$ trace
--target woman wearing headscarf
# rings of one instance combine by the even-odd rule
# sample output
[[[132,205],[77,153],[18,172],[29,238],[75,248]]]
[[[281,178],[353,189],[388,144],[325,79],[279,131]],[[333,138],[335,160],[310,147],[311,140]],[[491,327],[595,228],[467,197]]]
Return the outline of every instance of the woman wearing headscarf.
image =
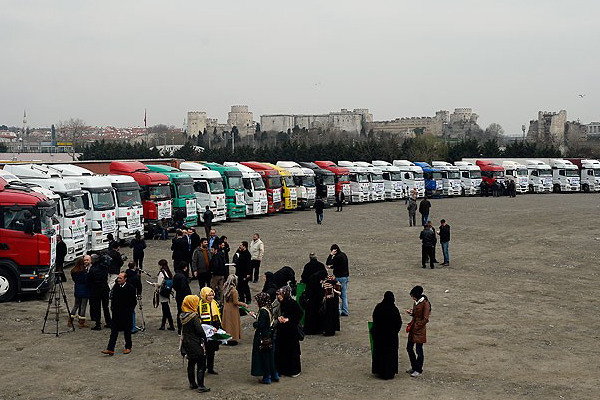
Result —
[[[341,292],[341,285],[334,276],[330,275],[322,282],[323,292],[323,299],[324,309],[321,310],[323,335],[327,336],[334,336],[336,331],[340,331],[340,318],[339,303]]]
[[[301,362],[300,358],[301,352],[299,339],[298,326],[303,314],[302,310],[299,305],[292,297],[292,291],[291,287],[286,285],[279,289],[277,294],[279,303],[279,316],[276,330],[275,357],[277,370],[280,375],[297,377],[301,371]]]
[[[373,312],[373,325],[371,331],[373,341],[372,358],[372,373],[377,375],[383,379],[393,379],[398,372],[398,357],[399,339],[398,337],[402,323],[400,314],[398,309],[394,303],[395,301],[394,294],[390,291],[385,292],[383,300],[376,306]]]
[[[255,299],[259,308],[257,319],[253,324],[255,331],[252,352],[251,376],[262,376],[260,383],[268,384],[279,381],[279,375],[275,367],[274,350],[272,340],[273,313],[271,307],[271,301],[270,297],[267,293],[261,292],[256,295]]]
[[[209,287],[203,287],[200,292],[200,299],[198,307],[199,318],[202,324],[212,325],[215,329],[215,330],[221,328],[221,318],[218,303],[214,300],[215,292]],[[217,373],[214,369],[214,364],[215,352],[219,350],[219,341],[208,340],[207,342],[206,351],[207,373],[216,375]]]
[[[232,273],[228,278],[224,286],[224,297],[225,301],[223,313],[223,329],[231,336],[231,340],[228,341],[228,344],[233,345],[237,344],[237,341],[241,340],[241,322],[239,308],[242,307],[249,307],[244,302],[240,302],[236,287],[238,283],[238,277]]]
[[[307,296],[307,305],[305,311],[305,325],[304,329],[306,335],[323,334],[322,317],[320,313],[323,306],[324,292],[322,284],[327,278],[327,272],[324,270],[320,270],[311,276],[306,289]]]
[[[206,366],[205,350],[207,341],[204,331],[201,326],[197,311],[200,299],[195,295],[189,295],[184,298],[181,308],[182,312],[180,316],[182,323],[182,328],[181,351],[182,356],[187,356],[188,360],[188,365],[187,370],[189,383],[191,389],[198,389],[199,392],[207,392],[211,389],[204,387],[204,378]]]
[[[410,291],[410,295],[414,302],[413,308],[406,311],[413,317],[407,328],[409,331],[407,343],[407,350],[411,364],[411,369],[407,370],[411,377],[417,377],[421,375],[423,371],[424,355],[423,350],[423,346],[426,342],[426,324],[428,323],[431,310],[431,305],[427,297],[423,293],[423,288],[420,286],[416,286]],[[416,357],[413,348],[416,347]]]
[[[275,282],[274,274],[271,272],[265,272],[264,275],[265,282],[263,286],[262,292],[267,293],[270,297],[272,303],[275,299],[278,288]]]

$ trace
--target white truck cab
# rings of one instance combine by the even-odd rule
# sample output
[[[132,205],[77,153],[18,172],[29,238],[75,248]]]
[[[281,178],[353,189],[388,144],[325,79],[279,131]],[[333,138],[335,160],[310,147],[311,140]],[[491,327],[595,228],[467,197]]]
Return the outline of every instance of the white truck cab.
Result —
[[[514,161],[510,161],[504,160],[501,165],[504,168],[506,180],[511,180],[515,182],[516,188],[517,193],[527,193],[529,190],[529,185],[528,170],[526,165],[521,164]]]
[[[393,160],[392,165],[399,167],[401,171],[401,175],[405,193],[408,198],[415,187],[417,190],[417,197],[422,199],[425,195],[425,182],[422,168],[407,160]]]
[[[374,166],[381,169],[383,177],[385,190],[385,198],[390,200],[401,199],[405,196],[403,184],[401,171],[399,167],[395,166],[388,162],[380,160],[374,160],[372,163]]]
[[[355,166],[364,168],[368,171],[369,175],[370,187],[370,201],[385,201],[385,183],[383,177],[383,171],[379,168],[374,166],[373,164],[361,161],[359,161],[354,163]]]
[[[297,163],[293,161],[278,161],[276,164],[277,166],[285,169],[291,173],[296,186],[298,203],[298,208],[303,209],[310,208],[314,205],[316,198],[316,193],[315,172],[311,169],[302,167]]]
[[[133,177],[124,175],[102,175],[110,181],[113,188],[117,207],[117,235],[114,237],[119,241],[129,241],[135,237],[136,232],[140,232],[143,238],[144,232],[143,207],[141,202],[140,187]]]
[[[549,165],[540,160],[526,160],[526,165],[528,173],[528,177],[529,193],[551,193],[553,189],[552,169]]]
[[[181,162],[179,169],[188,174],[193,179],[196,198],[197,213],[200,221],[203,222],[203,215],[208,205],[213,214],[213,222],[224,221],[227,213],[225,192],[223,184],[223,179],[220,173],[209,168],[200,163],[190,162]]]
[[[247,216],[256,215],[263,215],[267,214],[268,206],[268,201],[266,188],[260,174],[252,169],[244,165],[237,162],[225,162],[223,165],[237,168],[241,171],[243,184],[245,190],[246,214]]]
[[[31,164],[6,164],[3,170],[11,173],[27,184],[34,184],[53,192],[55,196],[51,197],[57,204],[57,210],[56,214],[59,224],[59,233],[62,237],[67,247],[67,254],[65,258],[65,263],[71,263],[86,253],[88,249],[88,227],[86,221],[86,211],[83,199],[84,195],[79,184],[75,181],[67,178],[63,179],[58,173],[42,166]]]
[[[552,174],[553,192],[576,192],[580,191],[580,179],[578,167],[569,161],[562,159],[550,159],[550,165],[552,169]]]
[[[347,168],[350,172],[349,176],[350,182],[350,201],[353,203],[368,202],[370,197],[370,182],[369,173],[366,168],[355,166],[353,162],[347,161],[339,161],[338,166]]]
[[[116,238],[117,230],[116,215],[117,211],[113,188],[110,180],[103,176],[95,175],[90,171],[84,168],[78,166],[66,164],[47,164],[46,167],[59,173],[62,177],[67,177],[78,182],[84,194],[83,200],[86,207],[88,224],[92,227],[88,230],[89,250],[96,252],[106,250],[109,244],[108,234],[112,234]]]
[[[600,191],[600,161],[591,159],[583,159],[578,162],[580,170],[581,186],[581,190],[584,192],[596,192]]]
[[[431,166],[440,170],[442,174],[443,195],[450,196],[460,196],[462,193],[461,174],[459,168],[447,162],[441,161],[433,161]]]
[[[468,195],[476,195],[480,194],[481,190],[481,184],[482,180],[480,167],[476,165],[471,162],[465,161],[457,161],[453,164],[459,168],[461,179],[461,187],[463,196]]]

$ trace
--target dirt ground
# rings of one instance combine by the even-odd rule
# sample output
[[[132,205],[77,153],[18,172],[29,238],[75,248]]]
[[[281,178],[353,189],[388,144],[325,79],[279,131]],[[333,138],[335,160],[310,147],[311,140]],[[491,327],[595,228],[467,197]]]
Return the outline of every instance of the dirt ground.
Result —
[[[286,264],[295,268],[298,277],[310,251],[316,251],[323,262],[330,244],[337,242],[350,259],[349,317],[342,319],[342,331],[334,337],[308,337],[302,343],[302,375],[269,385],[261,385],[249,374],[252,334],[251,317],[243,317],[243,342],[235,347],[222,347],[216,357],[217,376],[208,376],[207,385],[213,390],[204,396],[189,390],[176,333],[158,330],[160,309],[152,309],[150,286],[145,287],[143,298],[148,330],[133,336],[133,353],[123,356],[121,336],[113,358],[100,355],[108,340],[108,328],[96,333],[85,328],[56,337],[40,333],[47,302],[35,298],[0,305],[0,399],[112,399],[219,398],[223,399],[364,398],[481,399],[587,399],[600,398],[600,324],[598,275],[600,235],[600,195],[526,195],[515,198],[463,198],[432,200],[432,221],[445,218],[452,227],[451,266],[432,270],[420,268],[419,228],[409,228],[404,201],[349,206],[341,213],[326,209],[323,226],[317,226],[311,210],[217,225],[217,233],[227,235],[232,243],[250,239],[253,232],[260,232],[266,246],[264,269],[273,271]],[[411,305],[409,290],[416,284],[422,285],[432,304],[423,377],[413,379],[403,372],[409,365],[405,349],[407,315],[403,320],[399,355],[400,373],[393,381],[380,381],[371,375],[367,322],[386,289],[394,291],[400,312]],[[149,242],[144,268],[154,271],[159,258],[171,258],[167,242]],[[72,305],[72,281],[65,285]],[[252,285],[253,294],[260,289],[259,283]]]

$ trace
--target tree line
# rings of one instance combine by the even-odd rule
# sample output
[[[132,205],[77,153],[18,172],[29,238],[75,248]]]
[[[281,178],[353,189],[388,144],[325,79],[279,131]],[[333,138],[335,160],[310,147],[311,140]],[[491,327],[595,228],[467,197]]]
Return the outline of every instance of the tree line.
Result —
[[[467,139],[449,144],[440,138],[423,135],[401,141],[394,138],[368,138],[364,140],[348,139],[332,140],[326,143],[308,144],[302,141],[287,140],[281,141],[276,145],[268,145],[257,147],[241,144],[234,147],[233,152],[231,144],[218,148],[207,149],[203,152],[198,152],[191,142],[187,142],[184,146],[172,153],[161,157],[171,157],[194,161],[202,160],[222,163],[226,161],[260,161],[273,163],[279,160],[311,161],[316,160],[329,160],[335,162],[342,160],[359,161],[406,159],[409,160],[430,162],[434,160],[453,162],[466,158],[478,158],[509,157],[514,158],[561,157],[560,151],[554,147],[518,140],[501,147],[497,139],[491,139],[481,142],[474,139]],[[154,148],[150,148],[144,143],[126,143],[98,141],[81,147],[81,160],[161,158],[160,152]]]

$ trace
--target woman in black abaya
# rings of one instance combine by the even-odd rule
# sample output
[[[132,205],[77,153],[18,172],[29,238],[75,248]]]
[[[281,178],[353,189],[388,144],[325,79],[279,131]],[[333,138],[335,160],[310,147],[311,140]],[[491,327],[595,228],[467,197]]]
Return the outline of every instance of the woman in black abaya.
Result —
[[[372,368],[372,373],[377,375],[383,379],[393,379],[398,372],[398,354],[399,340],[398,336],[402,323],[400,314],[398,308],[394,305],[395,300],[392,291],[387,291],[384,295],[383,301],[376,306],[373,313],[373,325],[371,331],[373,341]]]
[[[304,330],[306,335],[323,334],[322,317],[319,311],[323,305],[324,293],[322,282],[327,279],[327,272],[323,270],[312,275],[309,280],[306,290],[308,303],[307,304],[305,312],[305,325]]]
[[[301,363],[300,359],[301,353],[299,338],[298,327],[303,314],[302,310],[298,304],[292,297],[292,291],[291,287],[286,285],[279,289],[277,295],[279,300],[281,317],[280,315],[278,319],[275,352],[275,358],[277,370],[280,375],[289,376],[298,376],[301,371]]]

